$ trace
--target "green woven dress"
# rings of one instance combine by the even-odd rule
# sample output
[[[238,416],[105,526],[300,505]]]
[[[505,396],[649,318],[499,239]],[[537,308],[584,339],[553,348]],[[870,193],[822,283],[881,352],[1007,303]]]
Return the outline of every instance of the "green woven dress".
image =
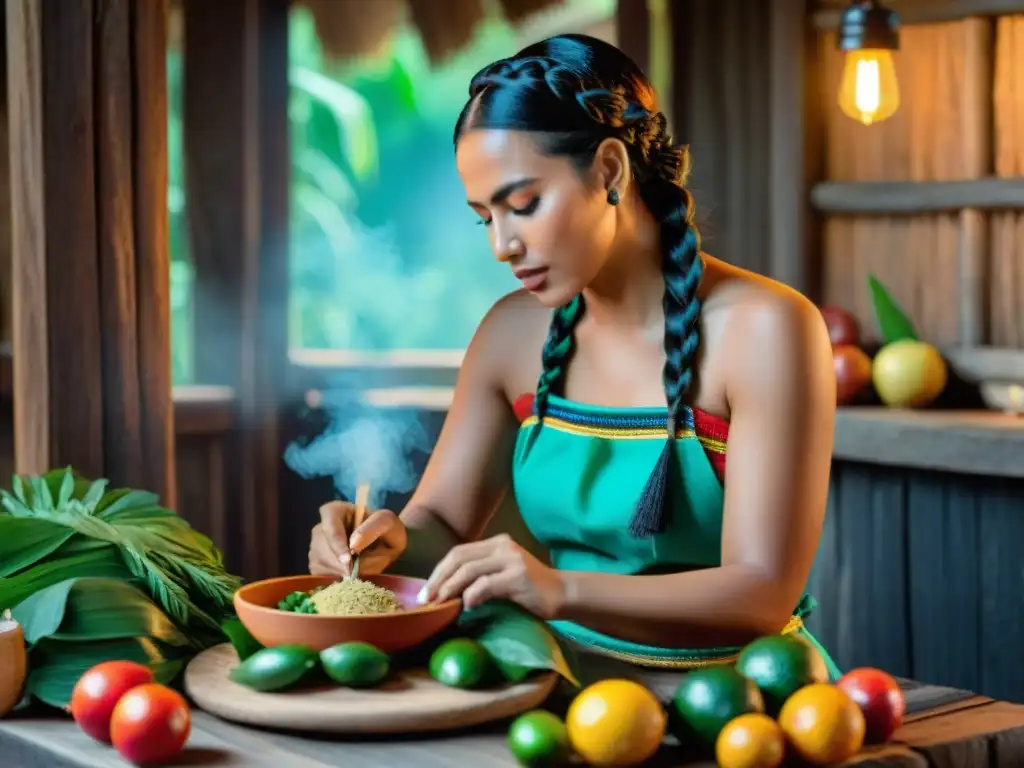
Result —
[[[669,485],[668,512],[664,532],[645,538],[634,538],[627,529],[644,485],[665,444],[666,408],[613,408],[582,404],[550,394],[541,425],[534,413],[532,394],[517,399],[515,409],[521,424],[514,454],[513,491],[526,527],[549,551],[553,566],[559,569],[622,574],[667,573],[719,566],[724,497],[722,479],[726,455],[727,421],[687,408],[674,442],[676,459]],[[644,666],[682,669],[732,660],[741,648],[732,647],[689,649],[653,647],[618,639],[568,621],[553,621],[550,625],[566,638],[587,649]],[[813,597],[804,596],[783,632],[798,632],[818,650],[835,680],[841,674],[830,656],[803,625],[803,619],[814,607]]]

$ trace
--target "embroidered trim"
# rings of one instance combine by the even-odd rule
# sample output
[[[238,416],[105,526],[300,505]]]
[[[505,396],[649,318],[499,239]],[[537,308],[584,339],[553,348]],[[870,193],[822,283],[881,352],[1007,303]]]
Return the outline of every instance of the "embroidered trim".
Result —
[[[602,415],[581,413],[549,405],[543,421],[544,426],[568,433],[613,439],[664,439],[666,435],[666,417],[639,415]],[[676,429],[676,439],[696,438],[706,450],[723,454],[727,453],[727,442],[715,437],[698,434],[695,428],[693,413],[688,407],[684,412],[683,423]],[[537,424],[539,420],[535,414],[522,421],[521,428],[528,428]]]
[[[741,648],[706,649],[690,651],[681,650],[678,656],[664,657],[613,649],[598,645],[571,632],[559,627],[558,632],[566,638],[590,652],[645,667],[667,669],[692,669],[725,663],[733,663],[738,657]],[[784,635],[798,631],[805,626],[800,617],[794,615],[780,633]]]

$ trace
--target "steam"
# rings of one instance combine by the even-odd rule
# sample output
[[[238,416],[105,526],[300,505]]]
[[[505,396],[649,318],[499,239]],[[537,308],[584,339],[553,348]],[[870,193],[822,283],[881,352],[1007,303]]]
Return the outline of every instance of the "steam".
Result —
[[[394,410],[383,411],[361,407],[353,399],[341,399],[336,396],[325,400],[321,405],[328,410],[329,426],[306,445],[296,442],[288,446],[283,460],[295,472],[305,479],[331,476],[338,492],[347,499],[353,499],[358,485],[367,482],[370,487],[369,506],[374,509],[382,506],[387,495],[407,493],[415,489],[420,477],[412,461],[419,452],[428,452],[433,444],[415,412]]]

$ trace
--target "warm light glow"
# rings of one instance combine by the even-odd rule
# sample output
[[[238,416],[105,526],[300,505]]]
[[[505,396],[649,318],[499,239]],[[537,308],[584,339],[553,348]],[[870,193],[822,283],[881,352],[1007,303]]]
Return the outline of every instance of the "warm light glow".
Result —
[[[898,109],[900,101],[899,90],[892,51],[879,49],[847,51],[839,94],[839,106],[846,115],[866,126],[889,118]]]

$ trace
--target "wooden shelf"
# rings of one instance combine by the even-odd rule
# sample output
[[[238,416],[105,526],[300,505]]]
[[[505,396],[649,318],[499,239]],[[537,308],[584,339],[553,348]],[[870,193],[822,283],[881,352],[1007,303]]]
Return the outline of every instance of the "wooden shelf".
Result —
[[[970,474],[1024,478],[1024,418],[993,411],[920,411],[891,409],[879,407],[845,407],[838,410],[833,454],[835,459]]]

